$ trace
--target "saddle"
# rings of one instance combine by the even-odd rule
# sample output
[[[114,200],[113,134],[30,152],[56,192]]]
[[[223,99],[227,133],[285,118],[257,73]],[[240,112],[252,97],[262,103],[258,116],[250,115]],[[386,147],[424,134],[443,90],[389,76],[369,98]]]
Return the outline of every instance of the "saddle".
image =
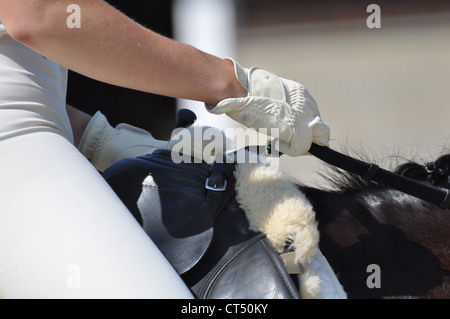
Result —
[[[281,252],[276,250],[266,234],[261,231],[253,230],[246,213],[238,201],[236,191],[236,166],[241,164],[227,163],[174,163],[171,159],[171,150],[160,149],[149,155],[119,161],[103,173],[105,179],[124,203],[149,236],[169,261],[196,297],[200,299],[301,299],[301,267],[291,259],[291,263],[283,261],[284,256],[292,257],[293,250],[287,245]],[[288,271],[287,264],[291,264],[294,270]]]
[[[234,150],[234,161],[228,162],[230,151],[220,143],[213,148],[203,138],[199,146],[196,139],[196,129],[200,129],[203,136],[211,127],[195,127],[196,115],[190,110],[182,109],[177,112],[175,129],[166,149],[160,149],[141,157],[121,160],[102,173],[104,178],[165,256],[196,297],[200,299],[289,299],[312,298],[346,298],[346,294],[329,264],[318,248],[319,235],[312,206],[297,186],[281,173],[272,169],[270,165],[250,161],[251,155],[246,147],[243,160],[236,164],[237,155],[244,155]],[[179,137],[192,140],[183,151],[174,152],[178,145]],[[215,129],[214,134],[219,142],[228,139],[224,131]],[[258,158],[262,154],[257,151],[254,155]],[[181,157],[182,161],[172,161]]]

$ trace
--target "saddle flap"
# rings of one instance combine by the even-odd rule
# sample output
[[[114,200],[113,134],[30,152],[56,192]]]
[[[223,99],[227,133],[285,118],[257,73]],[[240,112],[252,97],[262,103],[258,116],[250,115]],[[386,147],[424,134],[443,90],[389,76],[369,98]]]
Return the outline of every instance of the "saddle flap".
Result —
[[[194,196],[179,189],[167,189],[166,187],[144,186],[141,195],[138,201],[138,207],[143,219],[143,228],[180,275],[190,270],[203,256],[207,250],[213,238],[213,221],[208,207],[205,198],[200,196]]]
[[[184,274],[197,264],[210,246],[213,236],[213,217],[207,201],[207,193],[204,187],[208,174],[208,166],[200,164],[175,164],[170,159],[170,152],[159,150],[154,154],[120,161],[103,173],[105,179],[125,204],[147,233],[179,274]]]

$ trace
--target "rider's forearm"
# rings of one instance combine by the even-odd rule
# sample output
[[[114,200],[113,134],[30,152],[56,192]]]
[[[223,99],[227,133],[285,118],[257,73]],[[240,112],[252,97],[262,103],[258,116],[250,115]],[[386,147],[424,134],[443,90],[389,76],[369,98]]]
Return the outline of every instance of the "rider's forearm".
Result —
[[[189,45],[179,43],[155,33],[133,21],[103,1],[97,0],[81,0],[77,2],[81,10],[81,28],[68,28],[66,21],[70,14],[66,12],[67,8],[74,1],[22,0],[0,0],[0,18],[12,37],[57,63],[77,72],[98,80],[120,86],[168,96],[202,101],[214,105],[224,98],[242,96],[246,94],[245,90],[235,78],[233,66],[230,62],[202,52]]]

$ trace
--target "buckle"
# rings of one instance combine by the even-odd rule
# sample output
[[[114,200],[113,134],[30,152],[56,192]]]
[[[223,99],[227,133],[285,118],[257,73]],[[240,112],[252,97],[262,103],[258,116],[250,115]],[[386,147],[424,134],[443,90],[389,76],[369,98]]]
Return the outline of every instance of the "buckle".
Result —
[[[212,186],[209,185],[210,178],[209,177],[206,179],[205,188],[208,190],[220,192],[226,191],[227,184],[227,180],[225,180],[223,181],[223,185],[220,187],[217,186],[217,184],[215,184]]]

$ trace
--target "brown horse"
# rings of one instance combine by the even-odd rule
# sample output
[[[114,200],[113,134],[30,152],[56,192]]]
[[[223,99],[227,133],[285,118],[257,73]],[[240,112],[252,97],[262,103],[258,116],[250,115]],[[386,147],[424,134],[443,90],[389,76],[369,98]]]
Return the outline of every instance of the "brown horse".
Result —
[[[450,211],[442,209],[435,205],[347,173],[335,170],[328,177],[335,187],[333,191],[298,185],[314,206],[321,236],[320,243],[321,251],[328,260],[350,298],[450,298]],[[411,162],[401,165],[396,169],[397,173],[435,186],[450,189],[450,155],[444,155],[434,162],[423,165]]]

